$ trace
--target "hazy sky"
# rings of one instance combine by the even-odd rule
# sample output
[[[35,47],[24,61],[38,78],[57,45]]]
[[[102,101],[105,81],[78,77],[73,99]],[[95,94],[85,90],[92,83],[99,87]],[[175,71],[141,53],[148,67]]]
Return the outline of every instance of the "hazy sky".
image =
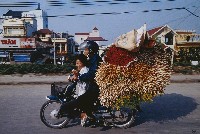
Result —
[[[73,35],[77,32],[90,32],[94,27],[98,28],[100,32],[100,36],[101,36],[109,41],[100,44],[109,44],[114,42],[115,38],[122,34],[132,30],[133,28],[137,29],[145,23],[147,24],[147,30],[167,24],[173,29],[196,30],[196,32],[200,34],[200,0],[67,0],[13,0],[0,0],[0,16],[5,13],[10,9],[16,11],[27,11],[32,10],[37,8],[37,3],[35,2],[40,2],[41,8],[47,12],[49,16],[49,29],[58,32],[68,32]],[[23,6],[29,6],[27,7],[21,7]]]

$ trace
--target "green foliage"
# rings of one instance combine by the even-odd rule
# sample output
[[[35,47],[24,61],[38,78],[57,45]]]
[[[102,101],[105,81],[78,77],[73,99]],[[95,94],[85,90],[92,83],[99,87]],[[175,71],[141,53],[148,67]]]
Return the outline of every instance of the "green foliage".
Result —
[[[187,61],[183,61],[181,62],[176,62],[172,65],[177,66],[191,66],[191,62]]]
[[[138,96],[134,96],[126,95],[128,96],[123,96],[119,97],[113,107],[117,108],[118,109],[121,107],[128,107],[132,109],[137,109],[137,106],[139,106],[141,101],[140,102],[140,98]]]
[[[4,64],[6,65],[2,64],[4,65],[0,65],[0,74],[5,74],[3,75],[7,74],[10,75],[8,74],[13,74],[15,72],[14,68],[9,65]]]
[[[181,48],[179,52],[177,53],[176,58],[180,59],[178,60],[182,62],[185,61],[189,61],[187,62],[192,61],[199,61],[200,59],[200,48],[192,47],[188,48]]]
[[[200,72],[200,63],[197,65],[191,65],[191,63],[186,61],[181,61],[183,62],[178,61],[180,62],[176,62],[174,63],[172,68],[175,73],[188,74],[199,74]]]
[[[60,65],[44,64],[16,64],[12,65],[8,64],[1,64],[0,67],[0,74],[7,75],[17,73],[21,74],[34,73],[48,74],[51,73],[64,73],[62,74],[69,73],[74,67],[74,65],[68,64]]]

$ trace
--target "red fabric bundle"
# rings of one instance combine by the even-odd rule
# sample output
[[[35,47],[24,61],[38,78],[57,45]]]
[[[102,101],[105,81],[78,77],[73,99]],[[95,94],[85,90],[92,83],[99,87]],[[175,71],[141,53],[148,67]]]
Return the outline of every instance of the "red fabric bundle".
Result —
[[[128,64],[129,63],[133,61],[135,61],[133,60],[137,57],[133,55],[133,52],[129,51],[128,51],[125,49],[117,47],[114,45],[112,45],[106,53],[105,58],[104,56],[105,62],[115,65],[123,66],[127,66]]]

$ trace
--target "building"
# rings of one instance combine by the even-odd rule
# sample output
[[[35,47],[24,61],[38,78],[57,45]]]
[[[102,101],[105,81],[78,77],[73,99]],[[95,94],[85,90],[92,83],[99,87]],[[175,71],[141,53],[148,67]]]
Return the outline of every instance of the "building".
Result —
[[[26,62],[30,62],[32,57],[33,53],[37,53],[37,56],[35,57],[42,57],[42,53],[38,54],[38,48],[46,48],[46,46],[50,46],[38,41],[37,42],[37,38],[33,37],[33,33],[37,31],[37,29],[46,28],[48,27],[48,23],[47,14],[46,12],[40,9],[40,4],[38,4],[38,8],[36,10],[28,11],[14,11],[10,10],[1,17],[2,19],[2,23],[1,27],[2,31],[0,33],[0,62],[3,63]]]
[[[151,38],[155,39],[160,42],[166,46],[171,48],[174,50],[172,62],[183,61],[187,61],[189,62],[196,61],[200,62],[200,34],[195,34],[197,33],[193,30],[174,30],[167,25],[159,27],[158,27],[147,31],[147,33]]]
[[[14,38],[20,37],[18,38],[25,37],[32,37],[33,31],[34,33],[37,29],[37,25],[36,23],[37,23],[35,19],[33,18],[7,18],[9,19],[5,19],[2,21],[3,31],[3,37],[7,38],[10,37],[16,37]]]
[[[40,9],[40,5],[38,2],[38,6],[37,9],[29,11],[14,11],[10,10],[5,14],[3,14],[2,18],[7,19],[15,18],[28,20],[28,18],[36,19],[37,25],[37,30],[48,28],[48,20],[47,13],[43,10]]]
[[[189,62],[196,61],[200,62],[200,34],[198,34],[194,31],[196,30],[175,30],[177,34],[176,39],[176,45],[175,49],[176,51],[175,60],[178,61],[187,61]]]
[[[37,31],[37,35],[41,40],[42,42],[47,44],[51,44],[51,48],[52,46],[53,48],[55,43],[56,54],[61,55],[66,55],[68,53],[73,53],[73,49],[72,45],[68,45],[72,43],[68,41],[71,39],[70,38],[75,36],[70,35],[67,33],[57,33],[52,31],[48,29],[41,29]]]
[[[161,43],[164,44],[165,47],[169,47],[174,50],[175,49],[176,41],[176,37],[177,33],[171,28],[167,25],[165,25],[163,26],[157,27],[153,29],[147,31],[148,36],[151,38],[156,40],[156,41]],[[173,51],[172,56],[171,63],[173,63],[174,56],[174,52]]]
[[[84,51],[78,47],[83,43],[85,43],[85,41],[94,41],[100,46],[101,46],[100,43],[102,41],[108,41],[102,37],[100,37],[100,33],[98,29],[96,27],[91,31],[93,32],[85,33],[87,32],[81,33],[75,33],[75,39],[76,45],[75,52],[77,53],[81,53]]]
[[[44,11],[40,9],[40,5],[38,2],[38,8],[34,10],[30,11],[22,12],[22,18],[35,18],[37,21],[37,30],[44,29],[48,28],[48,21],[47,12]]]
[[[190,47],[199,48],[200,46],[200,34],[198,34],[194,31],[196,30],[175,30],[177,34],[176,41],[176,50],[179,51],[181,47],[182,48],[192,48]]]
[[[163,26],[157,27],[147,31],[147,33],[149,37],[155,39],[159,42],[160,42],[168,47],[171,47],[169,48],[175,49],[176,41],[176,37],[177,33],[171,28],[167,25],[165,25]]]
[[[5,63],[25,62],[30,62],[31,58],[31,53],[35,51],[36,51],[36,44],[35,39],[32,35],[37,29],[37,23],[36,19],[32,18],[4,18],[2,22],[2,28],[3,30],[0,37],[0,62]],[[18,14],[15,15],[18,16]]]

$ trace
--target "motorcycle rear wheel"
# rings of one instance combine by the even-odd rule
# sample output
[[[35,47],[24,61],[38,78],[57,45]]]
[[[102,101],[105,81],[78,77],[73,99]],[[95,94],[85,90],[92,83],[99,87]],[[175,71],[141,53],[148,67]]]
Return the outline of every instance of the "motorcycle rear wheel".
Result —
[[[113,116],[112,121],[107,121],[109,122],[115,127],[122,128],[126,128],[130,127],[130,125],[134,122],[136,113],[136,110],[132,110],[128,108],[122,107],[124,108],[121,108],[118,110],[114,112],[114,118]]]
[[[42,122],[48,127],[57,129],[65,127],[68,123],[69,123],[70,119],[66,117],[59,117],[57,114],[59,109],[61,105],[61,102],[59,101],[54,100],[50,100],[46,102],[45,102],[42,106],[40,110],[40,117]]]

